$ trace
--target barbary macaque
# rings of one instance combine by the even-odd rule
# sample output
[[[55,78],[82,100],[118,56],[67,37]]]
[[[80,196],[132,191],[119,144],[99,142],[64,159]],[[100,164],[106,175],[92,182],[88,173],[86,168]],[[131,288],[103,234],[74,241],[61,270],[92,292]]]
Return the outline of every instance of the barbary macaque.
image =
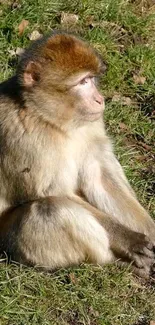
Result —
[[[72,35],[61,32],[55,32],[34,42],[22,56],[14,76],[0,85],[0,231],[0,253],[5,252],[13,260],[23,264],[42,267],[48,270],[79,264],[83,262],[96,263],[102,265],[118,260],[132,264],[135,272],[142,276],[148,277],[154,270],[155,224],[151,218],[138,201],[124,174],[122,169],[114,154],[110,140],[106,133],[103,119],[104,99],[98,90],[96,84],[96,78],[104,71],[104,65],[99,55],[85,42]]]

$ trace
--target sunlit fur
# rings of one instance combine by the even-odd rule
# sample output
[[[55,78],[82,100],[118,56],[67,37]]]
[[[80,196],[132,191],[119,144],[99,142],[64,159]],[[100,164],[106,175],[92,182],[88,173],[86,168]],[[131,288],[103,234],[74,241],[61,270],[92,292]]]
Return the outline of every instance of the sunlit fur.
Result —
[[[135,271],[145,276],[149,276],[154,260],[153,245],[155,245],[155,225],[153,221],[139,203],[125,176],[123,171],[113,152],[113,148],[105,130],[103,118],[104,105],[102,96],[96,88],[95,79],[105,68],[97,53],[88,45],[74,36],[62,33],[55,33],[34,43],[24,54],[20,62],[15,76],[1,84],[0,89],[0,211],[0,251],[5,252],[13,259],[25,264],[36,265],[49,269],[87,262],[97,263],[102,265],[119,259],[134,263]]]

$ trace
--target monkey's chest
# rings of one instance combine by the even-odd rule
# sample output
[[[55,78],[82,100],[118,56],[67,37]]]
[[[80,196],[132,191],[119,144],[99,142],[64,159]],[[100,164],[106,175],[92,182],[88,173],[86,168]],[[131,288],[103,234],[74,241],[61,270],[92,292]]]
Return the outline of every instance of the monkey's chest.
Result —
[[[38,177],[37,186],[37,194],[42,196],[61,195],[69,195],[76,191],[76,190],[78,186],[78,167],[75,159],[71,155],[67,157],[67,158],[62,155],[63,156],[58,158],[60,159],[47,159],[40,170]]]

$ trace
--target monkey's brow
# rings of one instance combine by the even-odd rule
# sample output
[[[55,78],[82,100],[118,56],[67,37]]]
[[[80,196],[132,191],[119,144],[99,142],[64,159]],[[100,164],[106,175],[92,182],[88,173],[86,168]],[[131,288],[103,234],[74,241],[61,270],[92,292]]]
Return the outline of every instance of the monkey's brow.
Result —
[[[84,73],[80,73],[74,76],[69,80],[71,81],[72,80],[76,82],[77,83],[81,81],[82,79],[89,78],[93,78],[98,77],[96,75],[91,72],[84,72],[86,73],[82,72]]]

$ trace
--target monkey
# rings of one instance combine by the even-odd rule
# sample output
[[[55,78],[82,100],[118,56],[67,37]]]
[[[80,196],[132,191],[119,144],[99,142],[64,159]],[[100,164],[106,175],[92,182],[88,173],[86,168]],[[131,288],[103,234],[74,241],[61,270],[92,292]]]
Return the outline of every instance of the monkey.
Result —
[[[140,276],[148,277],[154,272],[155,252],[155,223],[138,201],[135,192],[131,187],[120,164],[115,156],[111,141],[106,131],[103,117],[104,105],[104,98],[98,89],[97,80],[104,72],[105,66],[101,56],[86,42],[74,35],[57,31],[49,34],[33,42],[30,46],[22,55],[15,74],[0,85],[0,232],[0,253],[4,252],[14,261],[27,265],[39,267],[49,270],[85,263],[103,265],[117,261],[132,264],[133,270]]]

